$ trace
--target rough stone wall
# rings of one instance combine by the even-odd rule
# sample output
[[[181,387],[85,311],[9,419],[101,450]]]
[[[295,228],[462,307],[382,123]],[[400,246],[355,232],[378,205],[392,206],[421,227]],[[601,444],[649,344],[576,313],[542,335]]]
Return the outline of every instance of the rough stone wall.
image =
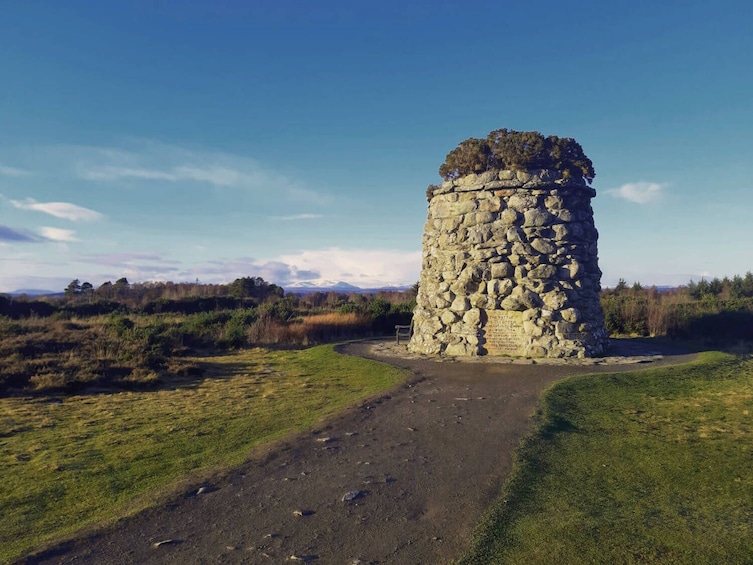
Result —
[[[414,332],[408,348],[418,353],[457,355],[506,355],[536,357],[589,357],[601,355],[608,343],[599,298],[601,272],[597,261],[597,237],[590,201],[596,192],[581,181],[564,180],[559,172],[551,170],[509,171],[504,170],[471,175],[446,182],[430,191],[428,217],[423,236],[423,264],[414,316]]]

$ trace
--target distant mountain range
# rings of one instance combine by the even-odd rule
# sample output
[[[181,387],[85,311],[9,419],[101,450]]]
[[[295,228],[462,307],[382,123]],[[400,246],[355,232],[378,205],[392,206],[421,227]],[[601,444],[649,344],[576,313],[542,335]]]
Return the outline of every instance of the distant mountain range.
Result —
[[[64,294],[58,291],[35,289],[18,289],[8,293],[6,293],[12,296],[19,296],[23,295],[32,296],[61,295]]]
[[[312,292],[323,292],[360,293],[366,294],[375,293],[381,291],[402,291],[410,289],[413,285],[399,286],[387,286],[375,288],[363,288],[341,281],[325,281],[316,282],[316,283],[307,281],[292,283],[282,286],[287,293],[298,294],[304,294]]]
[[[412,288],[412,285],[396,286],[387,286],[372,288],[363,288],[341,281],[331,281],[326,280],[314,283],[307,281],[288,284],[283,286],[285,291],[292,294],[304,294],[312,292],[323,292],[360,293],[367,294],[376,293],[380,291],[404,291]],[[50,290],[34,289],[19,289],[5,294],[13,296],[61,296],[65,293]],[[655,288],[660,292],[665,292],[673,290],[678,286],[662,285]]]
[[[397,286],[386,286],[375,288],[363,288],[341,281],[331,281],[326,280],[318,282],[297,282],[286,285],[282,285],[285,291],[292,294],[304,294],[312,292],[320,292],[361,293],[365,294],[376,293],[380,291],[402,291],[410,289],[413,285]],[[36,289],[19,289],[5,294],[13,296],[61,296],[65,293],[50,290]]]
[[[330,290],[344,290],[342,291],[358,290],[358,287],[342,281],[336,282],[326,280],[316,283],[307,281],[291,283],[288,285],[283,285],[283,288],[288,289],[307,289],[319,290],[323,288],[326,288]]]

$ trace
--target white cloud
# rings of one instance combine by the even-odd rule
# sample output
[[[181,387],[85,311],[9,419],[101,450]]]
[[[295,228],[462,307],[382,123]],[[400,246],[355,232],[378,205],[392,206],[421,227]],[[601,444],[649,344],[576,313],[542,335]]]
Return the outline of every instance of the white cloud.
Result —
[[[39,230],[43,237],[49,240],[61,242],[71,242],[80,241],[75,236],[75,232],[76,231],[51,227],[41,227]]]
[[[7,166],[0,164],[0,175],[8,176],[13,177],[19,177],[26,176],[32,173],[28,171],[24,170],[13,167]]]
[[[269,282],[284,286],[298,282],[308,282],[321,285],[328,283],[345,282],[364,288],[411,285],[418,280],[421,266],[421,251],[405,252],[385,250],[370,250],[330,248],[283,255],[266,260],[259,260],[247,257],[209,261],[202,266],[188,266],[177,275],[184,280],[192,280],[197,277],[203,283],[226,283],[240,277],[251,276],[258,276]]]
[[[639,204],[646,204],[658,200],[662,195],[667,183],[641,182],[627,183],[616,189],[608,190],[607,192],[617,198],[621,198]]]
[[[34,199],[28,198],[23,201],[10,200],[10,203],[17,208],[42,212],[57,217],[73,221],[96,221],[105,217],[96,211],[69,203],[61,202],[36,202]]]
[[[310,282],[335,281],[344,281],[364,288],[412,284],[418,280],[421,266],[421,251],[405,252],[385,250],[367,250],[330,248],[322,250],[304,251],[296,254],[279,256],[277,260],[301,270],[317,272],[321,275]]]

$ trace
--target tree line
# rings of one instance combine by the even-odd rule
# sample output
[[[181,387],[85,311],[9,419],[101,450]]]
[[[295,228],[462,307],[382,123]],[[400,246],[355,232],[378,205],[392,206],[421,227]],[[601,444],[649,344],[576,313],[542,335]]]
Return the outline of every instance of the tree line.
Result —
[[[613,335],[662,336],[676,339],[705,341],[723,343],[738,340],[753,340],[753,273],[749,272],[743,276],[737,275],[732,277],[716,278],[709,280],[691,281],[685,286],[669,289],[646,288],[637,281],[630,285],[621,278],[615,288],[602,290],[601,301],[607,330]]]
[[[303,315],[333,312],[363,314],[372,318],[377,331],[388,330],[390,324],[405,323],[409,320],[417,291],[417,284],[408,291],[381,291],[375,294],[344,293],[333,291],[286,295],[283,288],[258,277],[240,277],[228,284],[217,284],[158,282],[131,283],[124,277],[114,282],[107,281],[95,289],[90,283],[75,279],[66,287],[62,296],[29,297],[25,296],[15,297],[0,294],[0,315],[15,319],[33,317],[83,317],[113,314],[175,314],[190,315],[211,312],[245,310],[261,307],[261,313],[283,321]]]
[[[168,282],[147,282],[131,284],[124,276],[113,283],[108,280],[95,289],[91,283],[74,279],[64,290],[65,302],[80,302],[93,299],[118,300],[133,306],[156,300],[177,300],[195,297],[203,298],[212,297],[228,297],[237,299],[252,298],[264,298],[270,295],[281,296],[285,293],[281,287],[265,281],[260,277],[239,277],[229,284],[208,284],[184,282],[180,283]]]

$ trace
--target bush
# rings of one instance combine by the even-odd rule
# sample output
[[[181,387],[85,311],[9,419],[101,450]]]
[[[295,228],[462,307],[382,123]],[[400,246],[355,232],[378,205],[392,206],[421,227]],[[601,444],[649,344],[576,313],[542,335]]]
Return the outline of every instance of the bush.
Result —
[[[349,302],[339,306],[338,311],[339,315],[340,314],[363,313],[364,309],[361,306],[351,302]]]
[[[385,316],[388,314],[391,308],[391,304],[387,300],[380,298],[374,298],[368,306],[367,311],[370,316],[375,320]]]
[[[248,309],[244,310],[235,310],[225,325],[222,337],[219,341],[218,345],[226,347],[240,347],[246,344],[247,336],[247,329],[257,318],[257,313],[256,309]]]
[[[578,142],[572,138],[560,138],[556,136],[544,137],[539,131],[520,132],[503,128],[489,133],[486,139],[470,138],[460,143],[457,148],[450,152],[439,169],[440,176],[447,180],[495,169],[501,170],[552,169],[562,172],[564,177],[585,181],[590,184],[595,176],[593,165]]]
[[[189,315],[185,317],[179,326],[183,336],[184,343],[189,346],[198,347],[210,347],[216,343],[220,338],[225,324],[231,317],[231,311],[224,310],[222,311],[203,312]]]
[[[295,313],[293,299],[286,297],[273,302],[267,302],[262,305],[259,310],[259,318],[267,318],[282,322],[286,322],[292,318]]]
[[[111,315],[107,322],[108,329],[114,333],[117,337],[122,338],[126,335],[127,332],[133,329],[134,325],[133,321],[126,316],[120,315]]]

